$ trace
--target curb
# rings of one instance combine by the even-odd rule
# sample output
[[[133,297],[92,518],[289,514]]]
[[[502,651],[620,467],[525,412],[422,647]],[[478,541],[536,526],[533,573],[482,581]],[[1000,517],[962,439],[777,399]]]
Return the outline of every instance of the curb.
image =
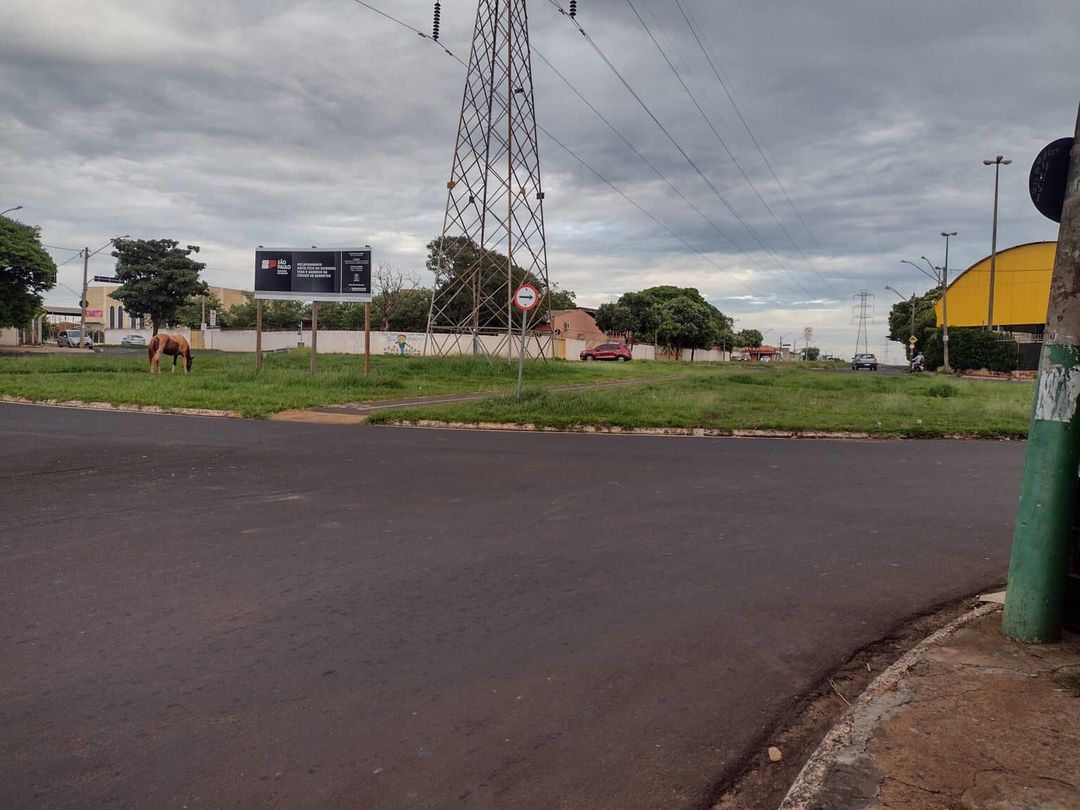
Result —
[[[825,786],[831,767],[837,764],[848,749],[860,742],[865,743],[871,736],[878,720],[893,707],[889,699],[895,694],[900,680],[924,657],[930,648],[942,642],[967,624],[1001,610],[1002,605],[992,603],[983,605],[956,619],[923,640],[875,678],[827,734],[804,765],[777,810],[809,810],[822,806],[818,798]]]
[[[226,418],[245,418],[239,413],[234,411],[194,408],[166,408],[155,405],[120,405],[104,402],[89,402],[77,400],[58,400],[54,399],[36,400],[7,395],[0,395],[0,402],[15,404],[75,409],[142,413],[162,415],[175,415]]]

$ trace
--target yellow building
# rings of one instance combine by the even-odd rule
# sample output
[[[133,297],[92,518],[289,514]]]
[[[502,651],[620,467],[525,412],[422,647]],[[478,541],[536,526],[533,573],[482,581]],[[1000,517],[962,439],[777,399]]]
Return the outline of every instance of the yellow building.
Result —
[[[1050,241],[1023,244],[1001,250],[997,253],[994,289],[993,325],[1006,331],[1041,335],[1046,322],[1050,285],[1057,243]],[[956,278],[948,287],[948,327],[987,327],[991,259],[987,256],[974,264]],[[938,326],[942,325],[942,303],[940,299],[935,305]]]
[[[110,296],[118,288],[117,284],[87,286],[87,323],[88,329],[100,330],[107,329],[129,330],[150,328],[149,320],[145,318],[136,318],[127,313],[121,303]],[[245,303],[250,292],[229,288],[209,286],[211,294],[221,302],[222,308],[226,310],[235,305]]]

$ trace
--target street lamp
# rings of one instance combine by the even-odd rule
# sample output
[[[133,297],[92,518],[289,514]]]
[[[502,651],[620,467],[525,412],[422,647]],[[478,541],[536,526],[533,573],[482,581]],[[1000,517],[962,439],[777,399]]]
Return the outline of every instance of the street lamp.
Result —
[[[910,300],[911,317],[910,336],[914,338],[916,304],[916,297],[914,291]],[[908,346],[907,356],[909,360],[914,356],[914,341],[909,339]],[[908,300],[901,293],[887,284],[885,288],[895,293],[903,300]]]
[[[948,329],[947,306],[948,273],[949,263],[949,243],[950,237],[957,235],[957,232],[941,232],[941,236],[945,238],[945,261],[942,270],[942,293],[943,315],[943,332],[942,336],[943,348],[943,370],[946,374],[951,372],[949,361],[949,342]]]
[[[3,211],[0,211],[0,216],[6,215],[8,213],[14,211],[20,210],[24,207],[21,204],[12,208],[7,209]]]
[[[123,235],[111,238],[107,243],[91,253],[88,247],[84,248],[83,254],[84,260],[84,266],[82,290],[82,297],[80,303],[81,310],[80,327],[80,348],[84,347],[86,340],[86,317],[87,303],[88,275],[88,262],[90,257],[99,253],[103,250],[112,245],[115,241],[128,238],[130,234]]]
[[[995,173],[992,237],[992,247],[990,271],[987,328],[992,331],[993,327],[994,293],[995,289],[996,261],[996,246],[998,211],[998,199],[1000,167],[1011,163],[1010,159],[1006,159],[1001,155],[997,155],[994,160],[983,160],[984,165],[995,165]]]

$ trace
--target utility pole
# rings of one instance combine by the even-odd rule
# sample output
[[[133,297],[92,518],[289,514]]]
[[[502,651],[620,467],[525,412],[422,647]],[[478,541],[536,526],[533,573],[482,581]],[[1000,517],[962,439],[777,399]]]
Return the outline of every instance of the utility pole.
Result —
[[[1052,277],[1045,334],[1013,542],[1002,628],[1005,635],[1015,639],[1034,642],[1049,642],[1059,639],[1064,608],[1066,577],[1077,498],[1077,473],[1080,466],[1080,227],[1080,113],[1079,109],[1066,182],[1055,263]]]
[[[81,298],[80,302],[81,312],[79,348],[83,348],[86,343],[86,322],[87,300],[88,278],[88,261],[90,253],[88,246],[83,250],[84,262],[84,268],[82,290]]]
[[[995,173],[991,258],[989,287],[987,326],[988,330],[993,331],[993,318],[995,287],[996,263],[996,247],[998,211],[999,174],[1001,165],[1009,165],[1012,161],[998,154],[994,160],[983,160],[984,165],[995,165]]]
[[[945,252],[945,263],[941,270],[942,276],[942,310],[943,332],[942,336],[943,348],[943,370],[946,374],[951,372],[949,360],[949,345],[947,300],[949,257],[949,241],[951,236],[956,236],[958,232],[940,232],[946,241]]]

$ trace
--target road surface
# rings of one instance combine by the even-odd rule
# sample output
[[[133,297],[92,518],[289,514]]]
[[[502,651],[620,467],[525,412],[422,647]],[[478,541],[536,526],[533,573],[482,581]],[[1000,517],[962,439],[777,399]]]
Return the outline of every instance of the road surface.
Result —
[[[910,615],[1004,578],[1023,451],[1023,443],[658,438],[324,426],[0,405],[0,803],[1,807],[307,808],[704,807],[717,781],[824,673]]]

